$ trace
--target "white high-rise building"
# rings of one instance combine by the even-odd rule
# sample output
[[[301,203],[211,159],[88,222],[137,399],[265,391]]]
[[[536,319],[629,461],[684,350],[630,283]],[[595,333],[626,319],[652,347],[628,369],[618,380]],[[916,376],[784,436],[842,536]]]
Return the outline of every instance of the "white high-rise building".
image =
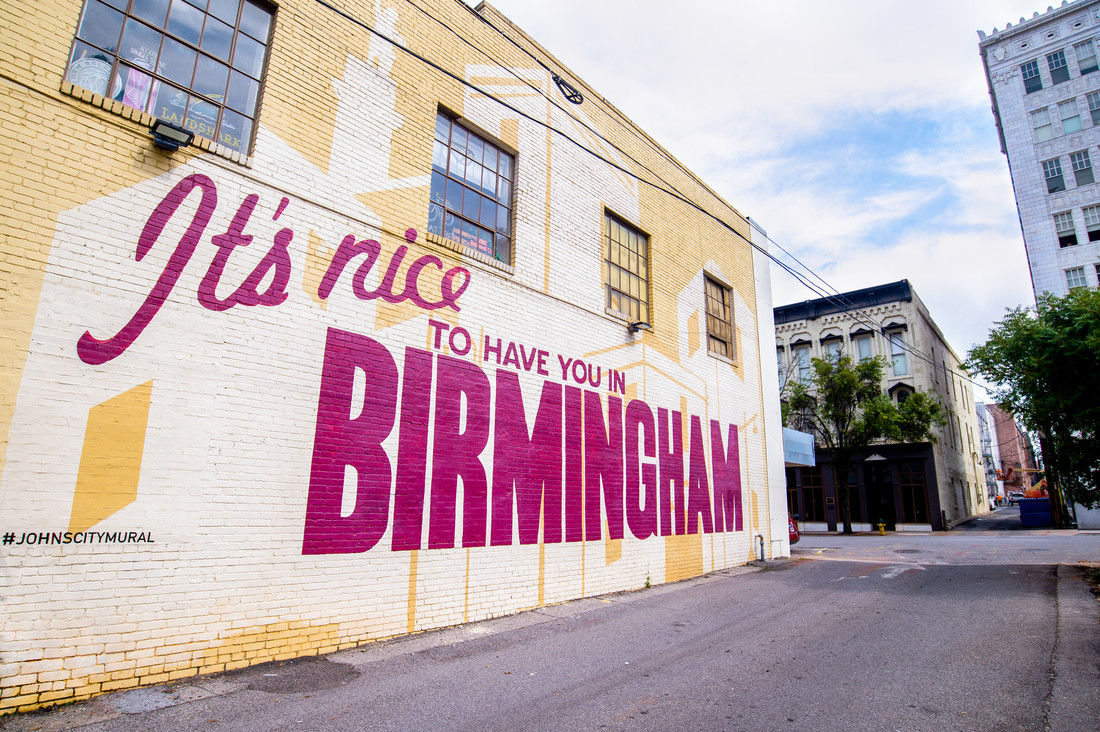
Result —
[[[1003,152],[1007,155],[1035,294],[1050,292],[1061,296],[1078,286],[1097,286],[1100,281],[1100,184],[1094,166],[1100,166],[1100,36],[1100,0],[1076,0],[1011,24],[989,34],[979,31],[980,48]]]

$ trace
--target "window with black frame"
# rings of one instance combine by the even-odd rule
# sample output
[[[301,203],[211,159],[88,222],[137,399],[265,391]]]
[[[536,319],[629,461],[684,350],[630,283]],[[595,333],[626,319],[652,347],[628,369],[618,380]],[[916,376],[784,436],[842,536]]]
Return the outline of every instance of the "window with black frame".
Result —
[[[443,114],[438,114],[435,127],[428,222],[428,231],[487,255],[505,264],[512,264],[512,215],[514,184],[514,155]]]
[[[214,141],[240,153],[248,154],[255,130],[256,116],[273,21],[274,6],[252,0],[85,0],[65,74],[66,81],[156,117],[178,124],[196,135]]]

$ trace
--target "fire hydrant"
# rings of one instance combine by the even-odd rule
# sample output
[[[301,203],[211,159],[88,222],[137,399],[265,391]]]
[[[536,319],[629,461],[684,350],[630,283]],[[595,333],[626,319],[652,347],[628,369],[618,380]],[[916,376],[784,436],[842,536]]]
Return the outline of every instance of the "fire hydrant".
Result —
[[[884,522],[879,522],[877,525],[878,530],[880,535],[885,535],[885,526]]]

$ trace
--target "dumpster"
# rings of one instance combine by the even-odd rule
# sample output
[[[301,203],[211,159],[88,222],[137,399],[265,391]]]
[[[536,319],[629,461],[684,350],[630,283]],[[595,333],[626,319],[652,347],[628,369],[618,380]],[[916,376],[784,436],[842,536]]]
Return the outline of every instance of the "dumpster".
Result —
[[[1032,527],[1051,526],[1051,521],[1049,497],[1023,498],[1016,500],[1019,506],[1021,523],[1024,528]]]

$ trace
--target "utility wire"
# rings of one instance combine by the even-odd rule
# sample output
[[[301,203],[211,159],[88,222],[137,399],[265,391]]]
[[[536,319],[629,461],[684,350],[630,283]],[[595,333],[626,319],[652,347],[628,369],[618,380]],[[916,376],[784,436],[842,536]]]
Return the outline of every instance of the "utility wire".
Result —
[[[773,262],[818,296],[831,302],[862,324],[885,336],[886,329],[870,320],[862,319],[857,308],[823,278],[780,246],[779,248],[835,294],[822,289],[767,250],[739,232],[725,220],[689,198],[640,161],[567,112],[567,116],[590,131],[609,146],[657,178],[664,186],[646,179],[615,161],[608,158],[546,122],[533,116],[421,54],[396,42],[359,18],[325,0],[314,0],[323,7],[464,86],[490,99],[527,120],[555,134],[579,149],[627,176],[667,195],[711,219]],[[542,97],[564,112],[558,104],[502,63],[474,45],[455,30],[410,0],[405,0],[409,5],[446,28],[469,46],[511,73]],[[491,28],[534,60],[549,73],[556,73],[481,15],[475,13]],[[939,368],[932,360],[903,341],[901,347],[917,358]],[[986,388],[970,377],[952,369],[951,374],[975,385]],[[663,155],[680,167],[660,146],[656,145]],[[779,246],[769,235],[768,241]],[[699,183],[706,190],[705,184]]]

